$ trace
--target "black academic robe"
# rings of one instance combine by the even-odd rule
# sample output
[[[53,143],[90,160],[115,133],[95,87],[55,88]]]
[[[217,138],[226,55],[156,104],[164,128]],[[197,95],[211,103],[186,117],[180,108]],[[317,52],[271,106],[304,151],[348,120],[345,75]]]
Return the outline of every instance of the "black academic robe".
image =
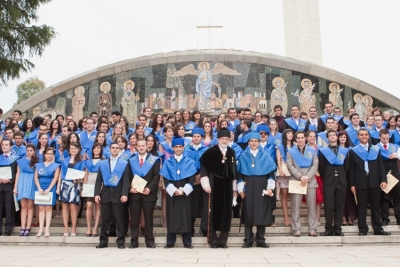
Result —
[[[167,209],[167,233],[177,233],[179,234],[192,231],[192,193],[188,195],[176,196],[171,197],[168,193],[167,196]],[[187,183],[193,185],[195,180],[195,174],[189,177],[181,180],[176,181],[172,181],[164,178],[164,183],[166,187],[171,183],[177,188],[184,187]]]
[[[232,181],[236,179],[236,158],[235,151],[231,148],[227,146],[226,159],[224,163],[222,163],[223,156],[217,144],[207,150],[202,156],[200,160],[201,164],[201,177],[207,176],[209,179],[211,190],[210,205],[211,209],[210,216],[210,230],[230,231],[232,214],[233,189],[232,185]],[[207,230],[208,226],[209,194],[203,191],[203,199],[201,225],[200,228],[203,230]]]
[[[245,225],[264,226],[274,223],[274,217],[272,213],[276,206],[276,200],[274,197],[270,197],[262,196],[262,189],[266,189],[268,185],[268,177],[274,177],[274,172],[261,176],[247,176],[243,175],[238,172],[238,180],[244,180],[246,188],[245,197],[243,200],[242,213],[242,220]]]

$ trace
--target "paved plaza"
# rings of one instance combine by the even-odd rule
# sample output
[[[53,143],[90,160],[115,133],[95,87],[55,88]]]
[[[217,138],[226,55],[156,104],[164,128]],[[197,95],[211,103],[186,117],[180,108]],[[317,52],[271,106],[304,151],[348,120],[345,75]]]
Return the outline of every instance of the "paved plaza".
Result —
[[[369,246],[319,247],[273,247],[268,249],[254,248],[245,249],[239,248],[220,249],[196,248],[191,250],[182,248],[166,249],[162,248],[150,249],[144,248],[119,250],[115,246],[104,249],[96,249],[92,247],[30,246],[0,246],[1,256],[0,266],[55,266],[59,267],[66,266],[107,266],[122,267],[126,266],[143,267],[151,267],[160,266],[164,267],[175,266],[215,266],[220,267],[249,266],[253,267],[262,266],[283,266],[287,267],[302,266],[321,266],[325,267],[348,266],[400,266],[400,255],[398,246]]]

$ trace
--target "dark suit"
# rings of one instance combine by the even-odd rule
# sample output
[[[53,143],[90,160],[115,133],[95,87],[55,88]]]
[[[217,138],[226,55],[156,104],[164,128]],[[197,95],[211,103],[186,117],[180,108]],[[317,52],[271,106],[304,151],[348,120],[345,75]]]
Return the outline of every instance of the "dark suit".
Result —
[[[393,199],[393,207],[396,219],[397,225],[400,225],[400,183],[397,183],[387,195],[384,191],[381,195],[381,219],[389,222],[389,216],[390,200]],[[383,159],[385,169],[385,173],[390,173],[396,178],[400,180],[400,172],[397,164],[399,159],[395,158],[396,159],[386,159],[388,160]]]
[[[243,133],[242,128],[241,130],[240,124],[236,126],[234,134],[234,142],[237,142],[238,138],[241,133]]]
[[[371,211],[371,218],[372,226],[374,231],[382,231],[382,224],[380,218],[380,201],[381,193],[380,184],[387,181],[385,170],[381,154],[379,153],[376,159],[368,162],[369,173],[367,174],[364,167],[364,161],[351,149],[349,153],[350,159],[350,186],[355,186],[356,190],[356,195],[358,203],[357,207],[358,217],[358,223],[359,231],[366,233],[369,229],[366,220],[368,203],[370,203]],[[371,150],[371,145],[369,145],[367,150]]]
[[[10,183],[0,184],[0,233],[2,233],[3,220],[2,216],[5,209],[6,220],[5,221],[5,234],[11,234],[14,227],[15,217],[15,208],[13,195],[13,191],[17,170],[17,161],[15,161],[10,165],[0,165],[0,167],[4,167],[8,166],[11,167],[12,177]],[[4,157],[2,154],[0,157]]]
[[[325,226],[326,231],[341,232],[342,218],[342,213],[344,208],[346,196],[347,184],[347,179],[346,174],[349,168],[349,157],[348,154],[342,166],[337,166],[330,163],[321,152],[319,155],[319,164],[318,169],[321,176],[324,181],[324,202],[326,223]]]
[[[108,244],[108,239],[107,230],[110,222],[111,212],[112,212],[116,221],[117,231],[117,239],[116,241],[118,245],[123,245],[125,242],[125,236],[126,230],[124,226],[124,204],[120,200],[121,196],[128,196],[130,184],[129,182],[130,172],[129,164],[127,164],[121,179],[120,180],[117,187],[113,187],[105,186],[103,182],[103,176],[101,170],[99,169],[95,185],[95,196],[100,196],[101,200],[101,207],[102,219],[101,223],[100,244]],[[110,159],[103,161],[98,164],[108,164],[108,168],[111,168],[110,163]]]
[[[157,197],[160,167],[160,162],[158,159],[143,178],[147,181],[146,187],[150,189],[150,194],[146,195],[139,193],[134,194],[129,192],[129,203],[131,219],[131,245],[138,245],[139,225],[139,220],[142,207],[145,221],[145,240],[146,244],[154,244],[153,227],[153,216],[154,208]],[[139,161],[139,156],[137,156],[133,158],[131,160],[132,162],[134,160]],[[132,173],[132,177],[131,182],[135,173]],[[147,159],[150,154],[148,154],[146,158]]]

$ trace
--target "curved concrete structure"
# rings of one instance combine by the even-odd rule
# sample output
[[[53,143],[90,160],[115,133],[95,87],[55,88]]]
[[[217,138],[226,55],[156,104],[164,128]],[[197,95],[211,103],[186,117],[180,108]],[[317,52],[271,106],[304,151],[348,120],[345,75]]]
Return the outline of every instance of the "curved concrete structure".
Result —
[[[359,93],[368,94],[374,98],[374,106],[378,106],[386,109],[392,109],[400,106],[400,99],[374,86],[355,78],[331,69],[313,64],[308,62],[304,62],[291,58],[268,54],[247,51],[229,50],[196,50],[180,51],[156,54],[122,61],[95,69],[70,78],[57,84],[53,85],[49,87],[13,108],[21,110],[23,112],[32,112],[32,108],[42,104],[42,109],[55,109],[62,114],[62,110],[57,109],[55,105],[64,105],[64,109],[69,110],[67,102],[63,101],[59,104],[57,99],[52,102],[54,106],[48,103],[44,104],[47,100],[72,90],[81,85],[91,85],[85,87],[86,91],[90,91],[90,98],[92,98],[93,87],[97,87],[94,97],[98,96],[99,90],[98,86],[104,77],[112,77],[115,84],[111,82],[111,90],[124,90],[120,82],[136,75],[129,71],[148,68],[152,66],[165,65],[165,70],[168,74],[167,80],[170,79],[171,73],[169,66],[175,64],[172,70],[176,72],[191,63],[197,68],[198,62],[222,62],[226,65],[240,63],[244,66],[260,66],[260,73],[255,74],[259,88],[263,89],[261,84],[262,76],[268,73],[268,68],[275,69],[278,76],[285,71],[290,71],[291,75],[297,75],[302,78],[313,77],[319,81],[321,86],[321,81],[334,82],[338,83],[342,87],[350,88]],[[151,85],[146,81],[144,97],[152,93],[151,89],[158,87]],[[120,98],[123,93],[117,93],[113,98],[117,104]],[[293,82],[292,89],[300,88],[300,82]],[[354,106],[350,104],[351,97],[346,97],[349,99],[344,105],[344,110],[348,106]],[[238,76],[229,76],[235,78],[235,87],[241,78]],[[150,81],[156,80],[154,69]],[[73,99],[72,93],[67,93],[66,98]],[[112,104],[112,110],[120,108],[120,106]],[[223,93],[229,94],[224,90],[230,90],[229,85],[227,88],[223,88]],[[10,116],[12,112],[8,111],[3,117]],[[89,100],[89,92],[86,92],[86,101]],[[295,103],[293,99],[288,99],[289,104]],[[324,85],[324,92],[329,94],[326,89],[328,87]],[[220,89],[219,94],[220,98],[223,98]],[[247,90],[248,85],[245,85],[243,90]],[[96,107],[92,105],[93,111],[96,111]],[[215,94],[217,89],[213,86]],[[232,90],[237,93],[237,88]],[[288,92],[289,98],[293,98]],[[162,96],[167,97],[168,93]],[[224,76],[221,72],[219,76]],[[324,101],[321,97],[319,101]],[[237,74],[227,74],[230,75],[239,75]],[[375,105],[377,102],[382,104]],[[99,81],[94,84],[93,81]],[[245,94],[241,91],[239,94]],[[149,103],[145,103],[146,107]]]

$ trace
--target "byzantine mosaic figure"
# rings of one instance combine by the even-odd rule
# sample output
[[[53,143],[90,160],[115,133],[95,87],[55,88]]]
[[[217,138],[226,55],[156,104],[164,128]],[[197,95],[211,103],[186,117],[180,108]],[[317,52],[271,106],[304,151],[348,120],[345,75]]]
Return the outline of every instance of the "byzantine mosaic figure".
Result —
[[[137,100],[133,91],[135,84],[133,81],[129,80],[124,83],[124,93],[122,97],[121,104],[123,109],[122,113],[127,119],[129,123],[129,124],[134,125],[137,117]]]
[[[356,113],[358,113],[360,119],[365,120],[364,118],[367,118],[368,114],[365,106],[363,102],[363,97],[361,94],[357,93],[355,95],[354,93],[353,99],[356,104],[355,105]]]
[[[372,107],[373,103],[373,98],[371,96],[367,95],[366,94],[363,98],[362,102],[363,102],[365,106],[366,114],[364,117],[364,121],[366,121],[368,117],[369,114],[372,114],[373,106]]]
[[[101,82],[100,89],[101,93],[99,94],[98,101],[98,114],[100,115],[107,116],[107,117],[111,116],[112,101],[112,97],[110,93],[111,88],[111,84],[108,82],[103,82],[102,84]]]
[[[196,75],[197,77],[195,88],[197,93],[199,97],[198,106],[199,111],[209,111],[211,108],[211,103],[210,99],[212,91],[212,87],[214,84],[217,88],[221,85],[212,81],[212,75],[222,74],[227,75],[240,75],[242,74],[220,63],[216,63],[211,71],[209,62],[200,62],[198,65],[198,70],[196,70],[193,64],[191,64],[171,74],[171,77],[176,77],[190,75]]]
[[[271,95],[270,105],[271,107],[271,114],[273,114],[275,110],[273,110],[276,105],[281,105],[283,109],[283,114],[287,114],[288,101],[287,96],[285,89],[287,85],[287,83],[285,83],[284,79],[280,77],[276,77],[272,80],[272,84],[275,89],[272,90]]]
[[[343,104],[343,102],[340,94],[343,90],[343,88],[340,88],[339,84],[333,82],[329,84],[329,89],[331,93],[329,95],[329,101],[332,102],[334,107],[338,107],[342,108]]]
[[[291,93],[296,97],[297,97],[300,104],[300,110],[307,113],[309,116],[309,110],[310,108],[315,106],[316,100],[315,101],[315,96],[313,93],[313,91],[315,87],[315,82],[313,85],[310,79],[306,78],[301,81],[301,86],[303,90],[299,95],[298,90],[294,93]]]
[[[75,88],[74,92],[75,96],[72,99],[72,107],[73,109],[72,114],[74,119],[78,121],[79,120],[83,118],[83,108],[86,102],[85,95],[84,97],[85,89],[83,86],[79,86]]]

